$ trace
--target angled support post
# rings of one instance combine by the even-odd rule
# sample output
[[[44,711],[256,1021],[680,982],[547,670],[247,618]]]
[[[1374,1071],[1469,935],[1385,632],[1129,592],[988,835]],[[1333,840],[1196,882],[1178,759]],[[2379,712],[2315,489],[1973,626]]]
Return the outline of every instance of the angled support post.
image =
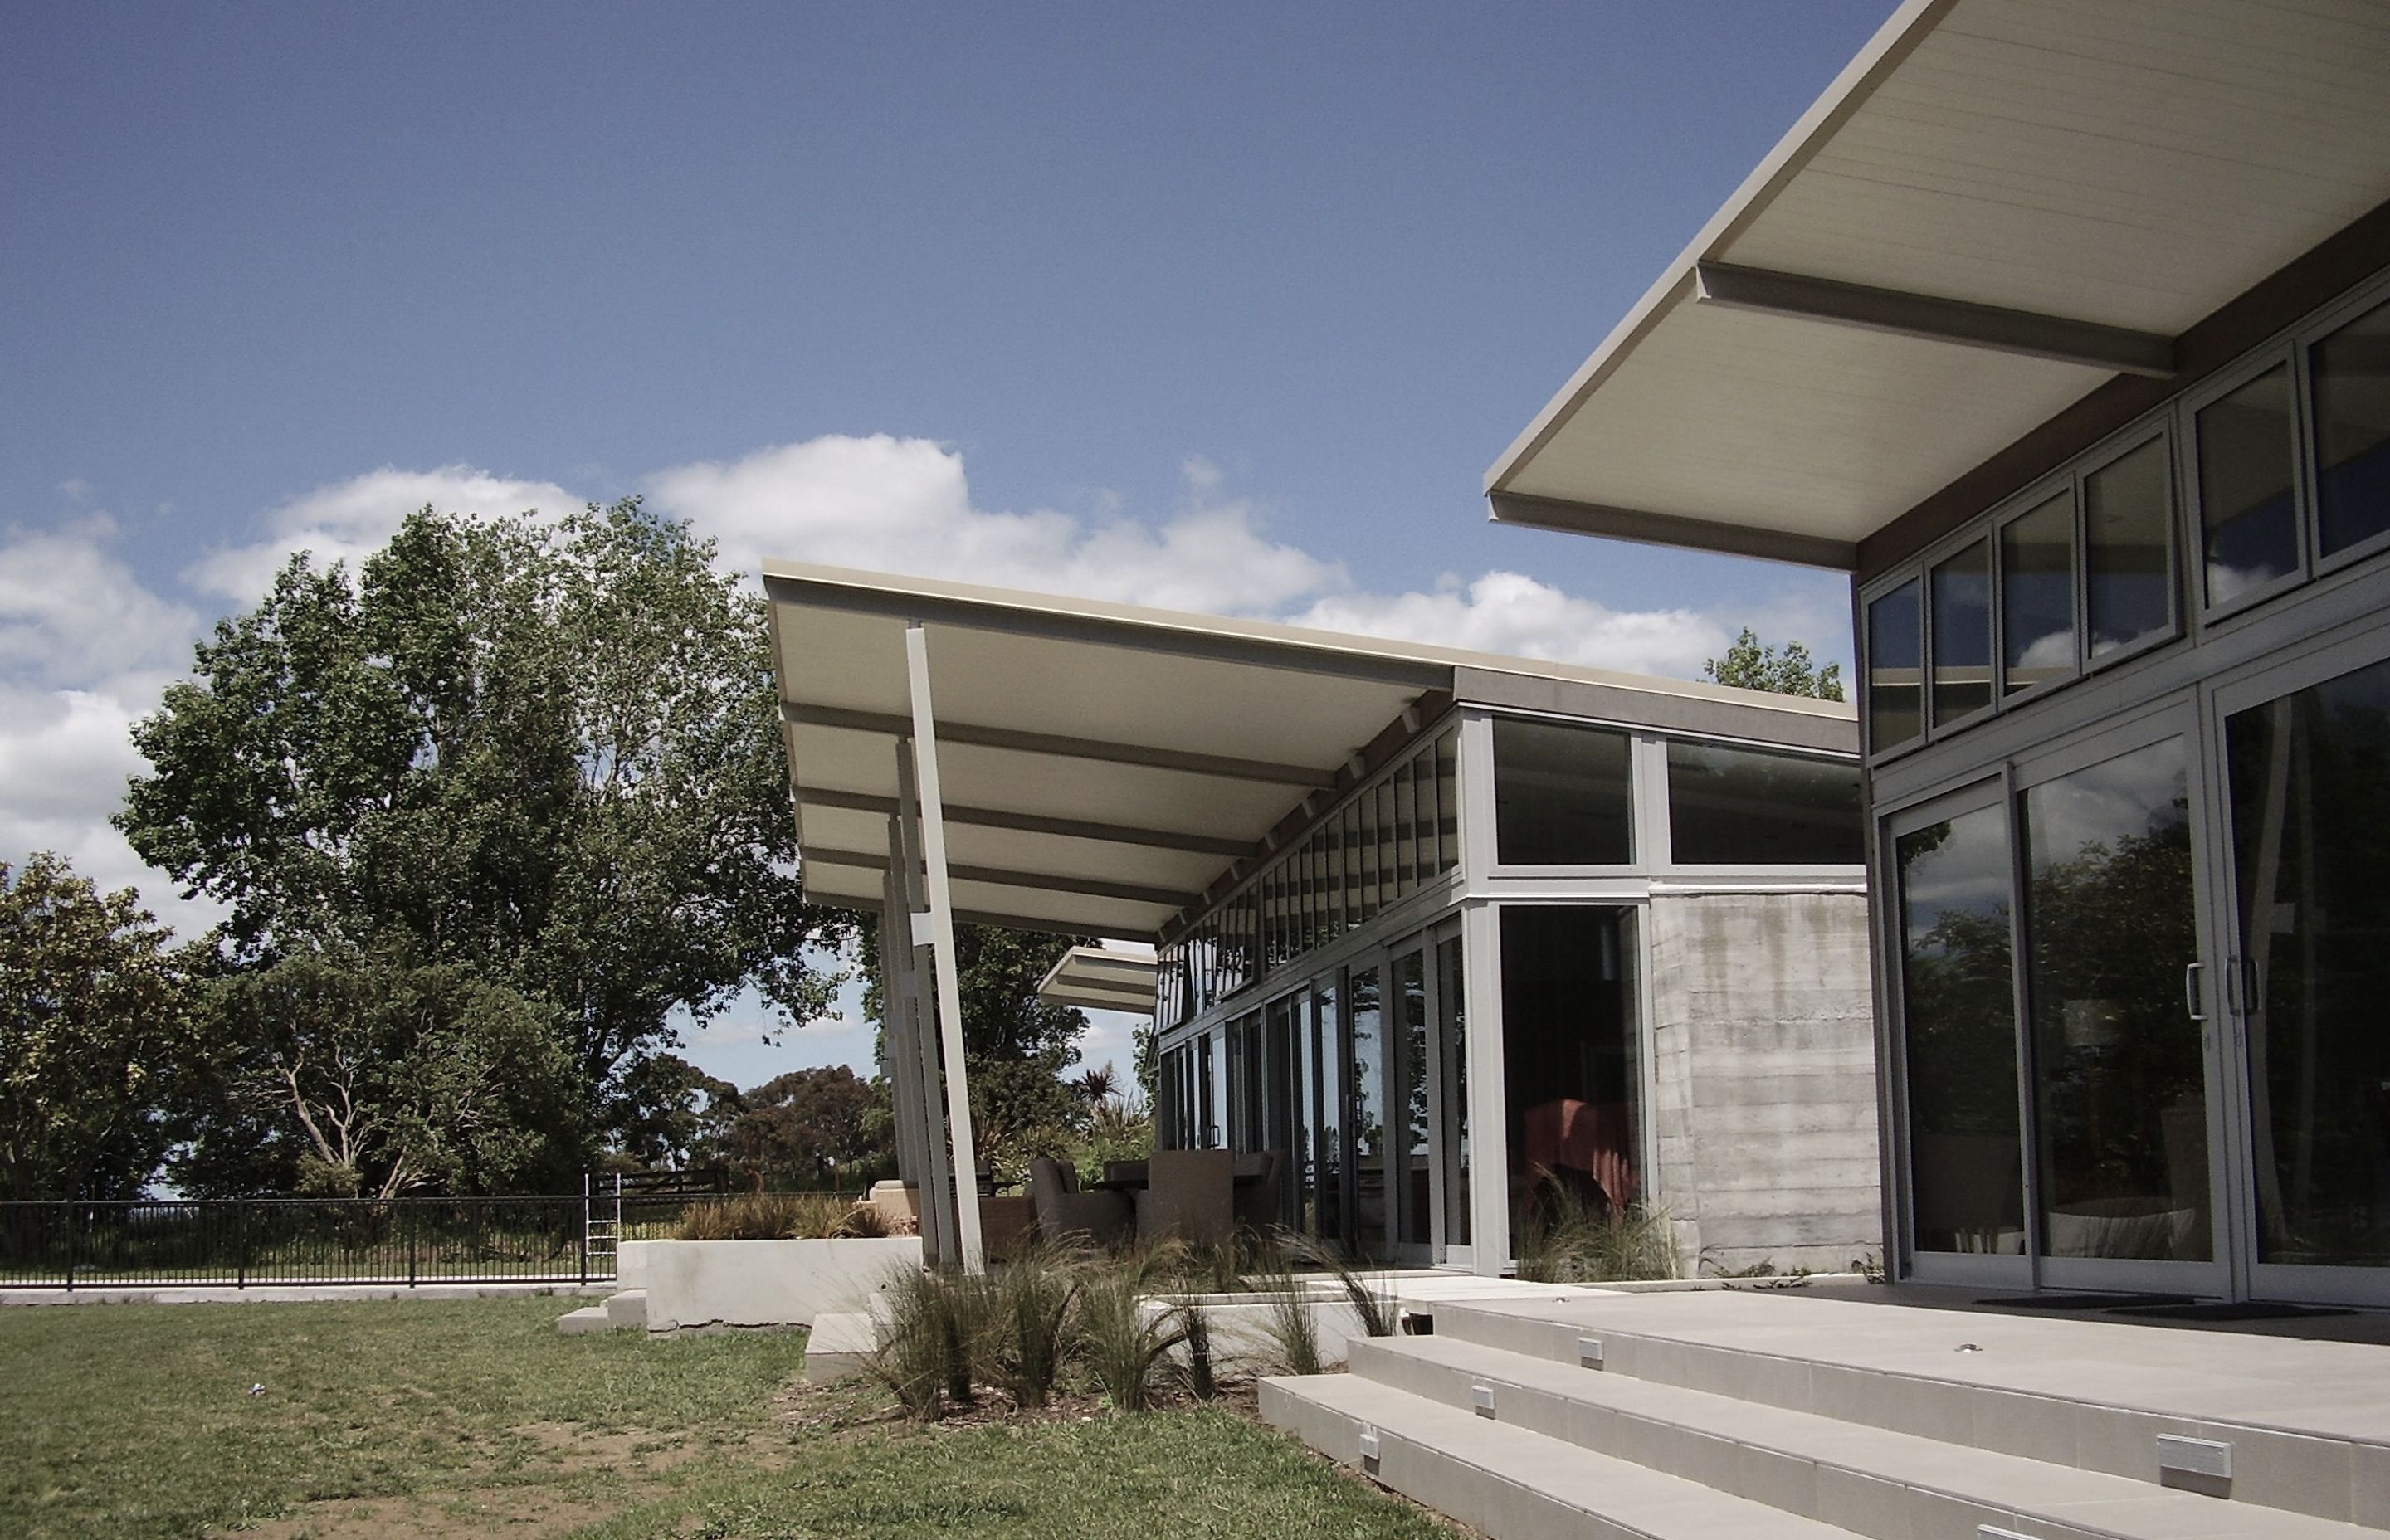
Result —
[[[916,1190],[926,1261],[934,1266],[954,1261],[960,1251],[945,1119],[939,1088],[944,1084],[936,1035],[932,1029],[924,982],[929,949],[914,920],[926,905],[911,740],[903,738],[893,749],[900,805],[892,833],[892,869],[899,909],[881,951],[901,960],[903,1056],[912,1068],[911,1083],[923,1163]]]
[[[925,918],[932,952],[936,1011],[944,1059],[946,1114],[953,1163],[960,1264],[966,1274],[978,1275],[984,1270],[973,1135],[970,1116],[959,997],[957,959],[945,846],[926,630],[921,621],[909,622],[906,635],[913,736],[912,742],[928,906]]]
[[[890,816],[888,834],[890,864],[884,878],[879,929],[883,1030],[882,1052],[891,1083],[899,1177],[914,1185],[917,1194],[927,1180],[930,1165],[922,1112],[922,1079],[913,1018],[909,908],[904,899],[901,834],[896,817]]]

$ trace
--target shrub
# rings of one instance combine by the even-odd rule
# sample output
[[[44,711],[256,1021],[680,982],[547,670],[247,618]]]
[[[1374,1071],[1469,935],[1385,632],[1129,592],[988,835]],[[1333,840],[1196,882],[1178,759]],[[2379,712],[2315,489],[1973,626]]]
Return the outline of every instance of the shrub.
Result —
[[[1273,1348],[1272,1367],[1282,1372],[1298,1375],[1316,1375],[1323,1368],[1315,1296],[1292,1267],[1288,1244],[1290,1238],[1281,1233],[1256,1284],[1268,1297],[1268,1312],[1263,1328]]]
[[[865,1360],[866,1370],[892,1392],[908,1416],[922,1421],[934,1420],[939,1414],[946,1373],[946,1334],[943,1320],[943,1293],[933,1274],[910,1266],[898,1269],[885,1291],[888,1310],[877,1342]]]
[[[1009,1262],[992,1284],[992,1307],[985,1335],[985,1354],[992,1376],[1019,1406],[1033,1408],[1047,1405],[1071,1344],[1072,1319],[1084,1282],[1086,1262],[1081,1254],[1043,1243],[1030,1248]]]
[[[1562,1188],[1551,1199],[1549,1212],[1526,1226],[1519,1241],[1519,1277],[1536,1281],[1569,1283],[1625,1281],[1674,1278],[1680,1268],[1673,1227],[1664,1208],[1633,1205],[1613,1212],[1604,1200]]]
[[[864,1238],[888,1235],[888,1226],[877,1209],[832,1194],[757,1192],[693,1203],[682,1214],[675,1234],[682,1240],[700,1240]]]
[[[1117,1409],[1126,1412],[1143,1411],[1152,1404],[1159,1372],[1166,1355],[1187,1340],[1189,1312],[1180,1307],[1153,1313],[1143,1308],[1144,1269],[1132,1264],[1106,1267],[1090,1277],[1081,1292],[1076,1336],[1081,1357]]]
[[[1279,1242],[1291,1262],[1315,1266],[1329,1276],[1353,1308],[1363,1334],[1373,1338],[1395,1334],[1398,1309],[1392,1296],[1383,1291],[1384,1277],[1365,1278],[1338,1247],[1306,1235],[1281,1230]]]

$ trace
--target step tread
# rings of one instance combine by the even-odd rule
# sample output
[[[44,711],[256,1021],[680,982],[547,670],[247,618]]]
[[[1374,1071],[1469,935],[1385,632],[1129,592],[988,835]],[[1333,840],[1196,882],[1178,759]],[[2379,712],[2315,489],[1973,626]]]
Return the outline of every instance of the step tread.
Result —
[[[1491,1421],[1352,1374],[1273,1378],[1262,1381],[1291,1398],[1311,1403],[1411,1444],[1427,1454],[1458,1460],[1524,1492],[1541,1495],[1651,1540],[1859,1540],[1852,1532],[1518,1427]],[[1485,1515],[1452,1514],[1484,1528]]]
[[[2134,1479],[1663,1382],[1587,1368],[1466,1340],[1439,1336],[1370,1339],[1353,1345],[1352,1376],[1373,1379],[1399,1369],[1385,1359],[1410,1360],[1497,1387],[1497,1417],[1521,1415],[1501,1406],[1501,1389],[1525,1391],[1681,1431],[1677,1436],[1715,1440],[1928,1492],[2010,1514],[2024,1524],[2043,1520],[2151,1540],[2242,1534],[2280,1540],[2355,1540],[2383,1533],[2348,1522],[2242,1501],[2231,1502]],[[1473,1411],[1446,1403],[1447,1409],[1483,1422]]]
[[[1698,1317],[1686,1311],[1679,1297],[1582,1294],[1548,1302],[1459,1302],[1439,1310],[1439,1335],[1463,1337],[1542,1327],[1632,1342],[1677,1346],[1969,1389],[1999,1392],[2227,1427],[2390,1448],[2390,1409],[2373,1389],[2390,1369],[2390,1347],[2373,1343],[2200,1333],[2192,1352],[2180,1335],[2114,1321],[1983,1314],[1801,1295],[1795,1290],[1703,1293]],[[1988,1350],[1961,1361],[1951,1357],[1951,1345],[1963,1337]]]

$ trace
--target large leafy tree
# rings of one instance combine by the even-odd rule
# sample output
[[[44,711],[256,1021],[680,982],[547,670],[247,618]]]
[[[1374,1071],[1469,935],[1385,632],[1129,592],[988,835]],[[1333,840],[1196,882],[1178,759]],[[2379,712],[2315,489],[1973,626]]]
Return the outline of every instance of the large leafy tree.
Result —
[[[1797,641],[1786,643],[1780,652],[1773,644],[1762,645],[1753,629],[1744,626],[1724,658],[1705,660],[1703,674],[1717,683],[1738,687],[1840,701],[1844,699],[1839,662],[1818,667],[1805,645]]]
[[[212,1095],[178,1171],[192,1191],[239,1191],[265,1187],[341,1196],[391,1197],[419,1188],[462,1193],[560,1189],[582,1166],[586,1144],[578,1076],[553,1008],[456,964],[415,964],[391,954],[353,957],[310,952],[231,974],[209,985],[205,1060]]]
[[[187,1057],[189,1022],[185,959],[170,949],[170,933],[142,909],[131,889],[104,895],[54,854],[35,853],[18,871],[0,862],[0,1200],[135,1198],[157,1170],[172,1136],[161,1109]]]
[[[808,945],[835,945],[842,922],[802,902],[763,603],[713,566],[713,545],[631,501],[548,520],[414,515],[353,573],[294,556],[256,609],[219,623],[193,668],[133,735],[154,772],[134,780],[119,825],[143,857],[228,905],[227,948],[243,968],[306,955],[406,956],[414,966],[454,965],[554,1011],[599,1120],[613,1122],[627,1073],[672,1039],[676,1011],[702,1020],[750,986],[802,1020],[824,1009],[835,981],[807,965]]]

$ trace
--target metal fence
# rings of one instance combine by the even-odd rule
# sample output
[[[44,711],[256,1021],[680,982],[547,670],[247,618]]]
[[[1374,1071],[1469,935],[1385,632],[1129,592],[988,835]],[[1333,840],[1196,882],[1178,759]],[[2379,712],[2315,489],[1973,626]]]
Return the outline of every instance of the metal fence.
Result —
[[[667,1232],[691,1200],[681,1196],[637,1198],[601,1192],[560,1197],[229,1200],[0,1203],[0,1288],[84,1288],[170,1285],[244,1287],[297,1284],[412,1285],[456,1281],[585,1282],[610,1280],[616,1271],[610,1236],[640,1238]]]

